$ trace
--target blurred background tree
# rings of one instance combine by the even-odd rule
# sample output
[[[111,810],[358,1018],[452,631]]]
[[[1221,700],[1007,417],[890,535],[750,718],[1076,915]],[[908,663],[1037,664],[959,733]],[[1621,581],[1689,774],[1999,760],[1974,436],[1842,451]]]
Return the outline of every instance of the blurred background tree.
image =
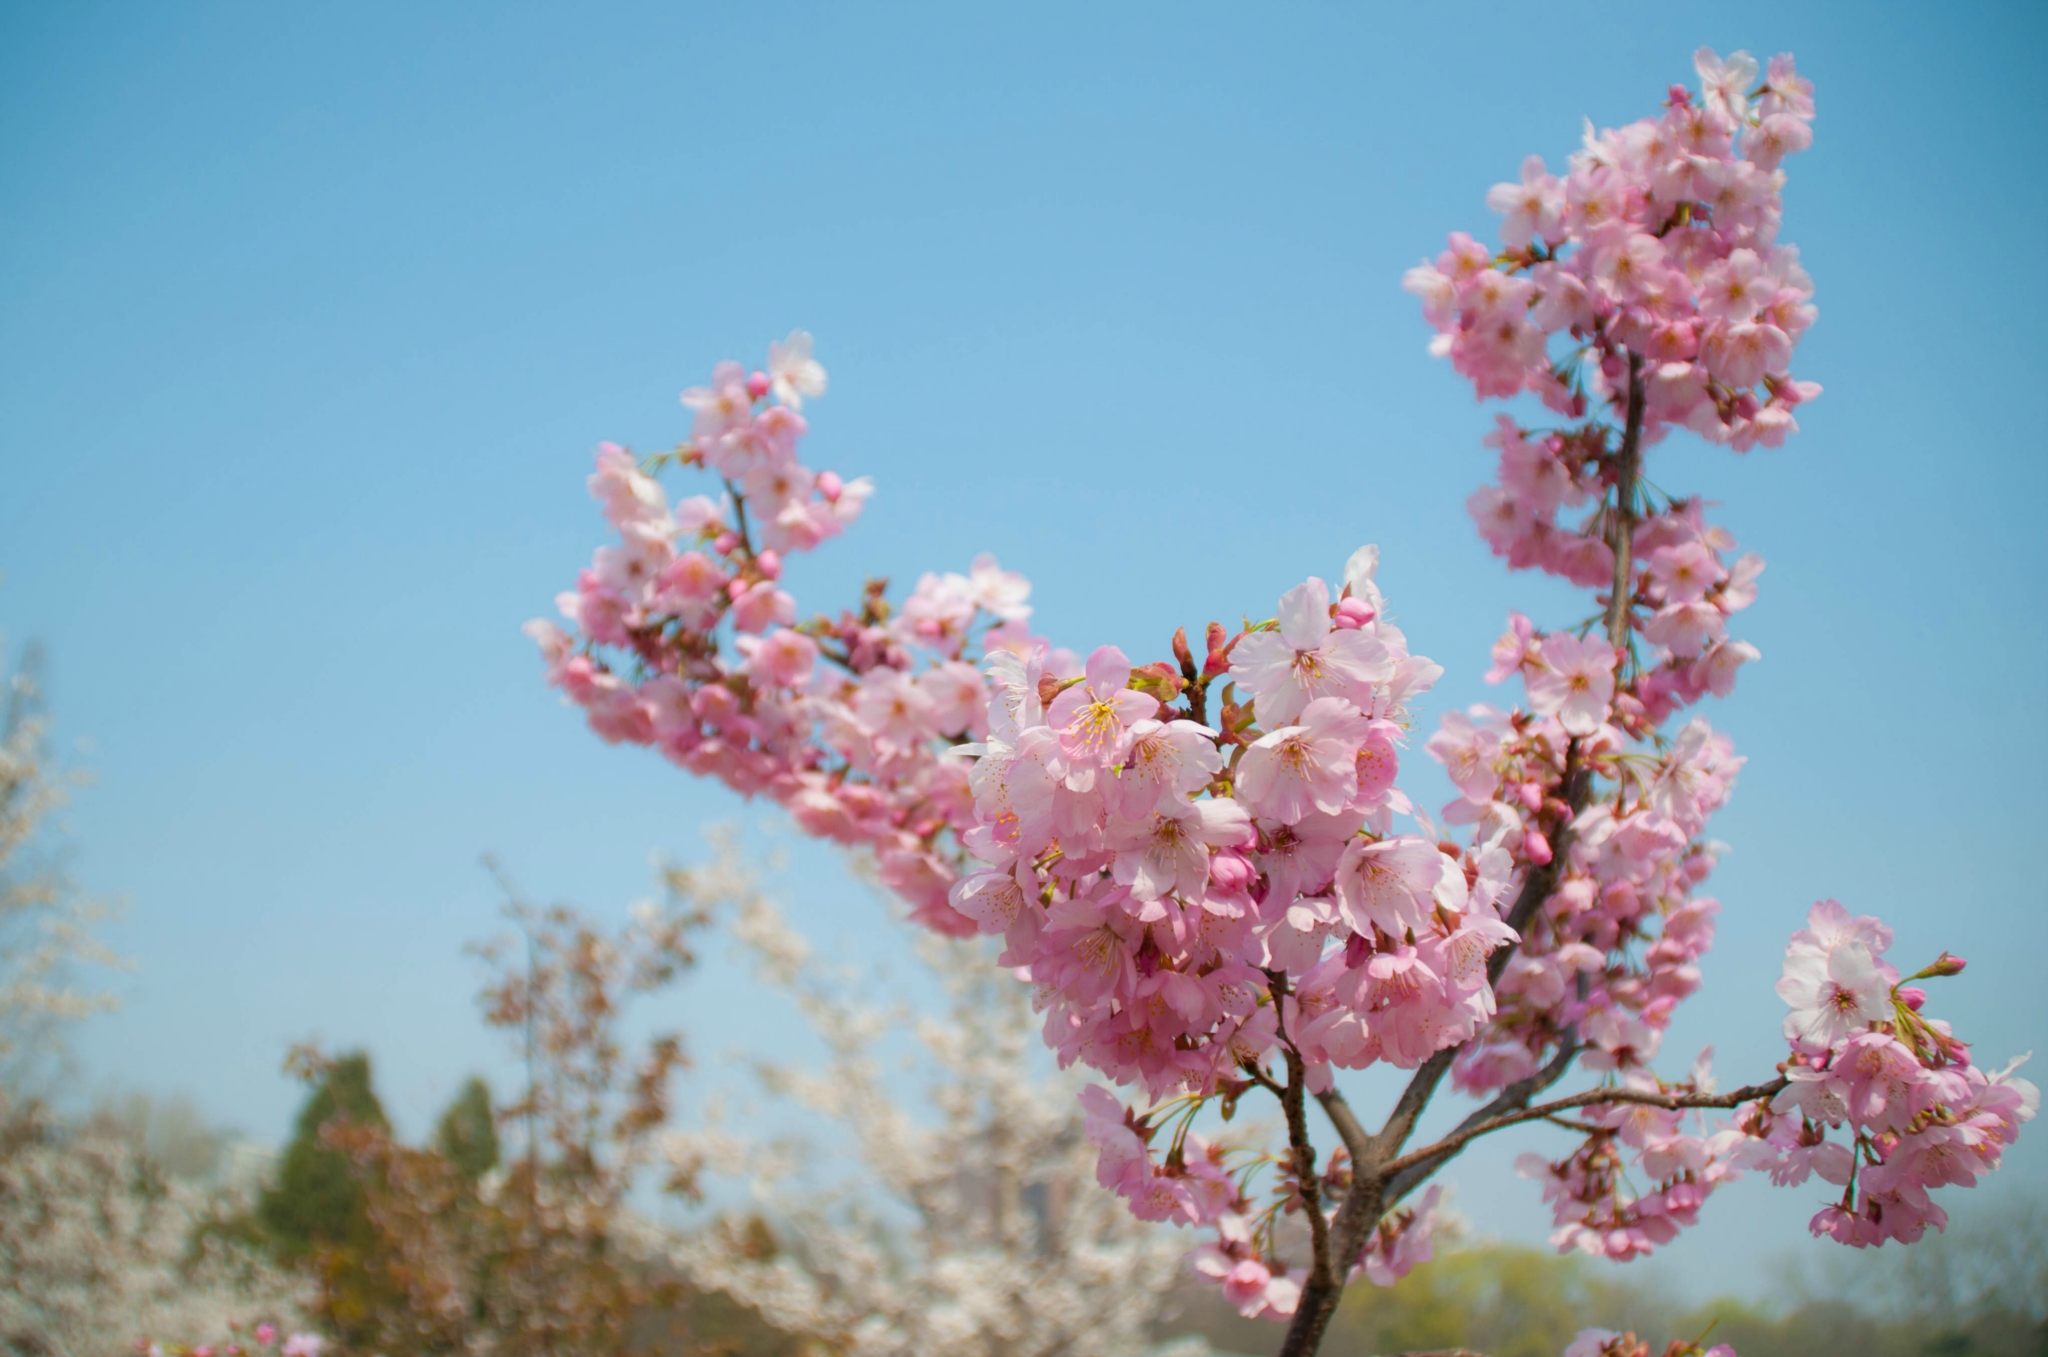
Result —
[[[371,1238],[363,1191],[344,1154],[323,1141],[323,1130],[336,1121],[387,1129],[390,1124],[372,1086],[369,1054],[357,1050],[334,1059],[311,1091],[296,1120],[294,1134],[283,1152],[274,1182],[261,1194],[256,1218],[281,1259],[302,1261],[318,1246],[366,1248]]]
[[[440,1118],[434,1137],[434,1147],[470,1184],[476,1184],[499,1163],[500,1149],[489,1086],[479,1077],[471,1076]]]
[[[63,1033],[68,1022],[114,1005],[111,995],[78,987],[76,972],[81,964],[120,968],[126,964],[96,939],[96,930],[112,913],[110,904],[85,896],[66,870],[62,855],[52,841],[50,816],[63,804],[68,788],[80,779],[56,769],[48,745],[42,686],[43,659],[39,646],[29,645],[12,668],[0,663],[0,1085],[18,1097],[43,1091],[63,1064]]]

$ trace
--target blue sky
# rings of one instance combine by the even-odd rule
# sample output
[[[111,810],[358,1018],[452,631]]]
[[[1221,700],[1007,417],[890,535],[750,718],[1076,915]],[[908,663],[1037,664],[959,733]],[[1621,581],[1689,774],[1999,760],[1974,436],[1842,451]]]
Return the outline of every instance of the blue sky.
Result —
[[[1905,961],[1952,949],[1973,962],[1935,1001],[1991,1057],[2045,1045],[2042,674],[2044,273],[2020,250],[2042,213],[2044,11],[2034,6],[1411,7],[744,7],[8,4],[0,21],[0,628],[47,645],[59,729],[99,778],[68,815],[79,875],[130,904],[115,939],[142,967],[79,1044],[92,1085],[185,1091],[258,1137],[282,1134],[297,1096],[276,1070],[289,1040],[370,1045],[401,1123],[419,1127],[470,1068],[496,1068],[460,944],[492,930],[494,895],[476,857],[495,850],[531,891],[615,911],[647,889],[649,852],[694,853],[699,826],[742,809],[644,753],[600,747],[543,687],[518,623],[544,611],[602,535],[580,483],[598,438],[658,447],[685,430],[676,392],[800,324],[816,332],[834,387],[815,412],[810,460],[879,482],[860,528],[792,572],[804,602],[835,608],[861,576],[958,567],[985,548],[1035,579],[1041,627],[1063,643],[1161,655],[1174,626],[1252,612],[1369,539],[1413,646],[1448,666],[1435,709],[1482,699],[1486,650],[1509,607],[1564,618],[1568,592],[1498,567],[1463,516],[1491,414],[1438,362],[1399,275],[1454,228],[1492,231],[1482,195],[1533,150],[1560,164],[1586,115],[1606,126],[1648,113],[1699,44],[1795,53],[1819,89],[1816,148],[1792,163],[1785,238],[1802,246],[1822,308],[1797,369],[1828,388],[1789,448],[1739,458],[1679,437],[1656,453],[1657,482],[1721,499],[1721,520],[1771,564],[1742,631],[1765,655],[1712,715],[1752,760],[1714,831],[1733,846],[1713,885],[1728,907],[1707,978],[1666,1048],[1679,1065],[1712,1040],[1731,1079],[1775,1060],[1777,957],[1810,901],[1828,894],[1894,922]],[[1748,1258],[1797,1243],[1810,1200],[1745,1184],[1672,1258],[1704,1275],[1754,1286]],[[779,884],[806,929],[870,960],[899,956],[901,937],[826,853],[799,850]],[[706,1052],[796,1040],[719,950],[668,1011]],[[1501,1147],[1458,1169],[1475,1224],[1533,1237],[1544,1218]],[[2009,1180],[2048,1184],[2039,1132],[2010,1158]],[[1418,754],[1403,781],[1434,803],[1444,784]]]

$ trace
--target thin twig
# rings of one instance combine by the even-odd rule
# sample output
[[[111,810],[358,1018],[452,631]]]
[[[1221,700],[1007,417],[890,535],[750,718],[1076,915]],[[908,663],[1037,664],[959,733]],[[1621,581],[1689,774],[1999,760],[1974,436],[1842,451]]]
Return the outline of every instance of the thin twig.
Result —
[[[1275,1007],[1276,1033],[1285,1051],[1289,1078],[1280,1096],[1286,1119],[1297,1187],[1310,1228],[1312,1253],[1311,1282],[1326,1285],[1336,1285],[1329,1248],[1328,1225],[1323,1213],[1314,1146],[1309,1135],[1305,1110],[1306,1062],[1283,1026],[1285,974],[1269,971],[1269,988]]]
[[[1747,1086],[1726,1094],[1672,1094],[1624,1088],[1593,1089],[1558,1100],[1480,1120],[1460,1127],[1441,1141],[1384,1165],[1383,1172],[1392,1175],[1437,1156],[1448,1157],[1473,1139],[1508,1126],[1545,1118],[1571,1108],[1619,1103],[1645,1105],[1670,1110],[1732,1108],[1748,1102],[1777,1095],[1790,1081],[1781,1077],[1763,1084]]]

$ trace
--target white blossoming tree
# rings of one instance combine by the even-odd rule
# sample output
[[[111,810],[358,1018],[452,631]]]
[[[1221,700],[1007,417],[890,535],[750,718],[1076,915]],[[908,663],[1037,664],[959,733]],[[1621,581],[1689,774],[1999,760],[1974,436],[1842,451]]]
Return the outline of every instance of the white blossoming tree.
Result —
[[[855,1181],[834,1191],[797,1179],[804,1151],[713,1129],[676,1135],[671,1152],[718,1173],[749,1177],[772,1227],[759,1215],[686,1237],[675,1257],[695,1284],[740,1298],[781,1330],[805,1334],[850,1357],[901,1357],[942,1352],[963,1357],[1119,1356],[1146,1351],[1185,1251],[1167,1232],[1134,1220],[1113,1194],[1098,1186],[1069,1079],[1050,1072],[1035,1045],[1027,992],[965,945],[922,938],[918,955],[940,980],[949,1003],[945,1021],[920,1020],[852,1000],[755,883],[725,836],[714,868],[692,874],[695,891],[736,906],[733,929],[754,959],[760,980],[788,994],[830,1052],[828,1066],[815,1072],[760,1065],[771,1089],[828,1118],[859,1160]],[[922,1120],[902,1103],[903,1079],[886,1075],[881,1043],[907,1025],[921,1045],[935,1119]],[[1184,1340],[1173,1352],[1200,1353],[1204,1345]]]

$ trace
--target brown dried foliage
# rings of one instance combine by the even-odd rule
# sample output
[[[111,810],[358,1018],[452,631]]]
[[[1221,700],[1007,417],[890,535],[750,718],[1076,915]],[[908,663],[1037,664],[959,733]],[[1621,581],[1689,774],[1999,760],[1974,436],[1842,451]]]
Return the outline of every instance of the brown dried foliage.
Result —
[[[397,1356],[481,1353],[559,1357],[646,1350],[663,1342],[656,1316],[674,1312],[683,1297],[673,1274],[659,1264],[649,1229],[628,1208],[628,1197],[658,1157],[657,1137],[672,1115],[670,1082],[689,1063],[679,1034],[664,1032],[630,1044],[620,1027],[628,1003],[671,984],[695,962],[689,939],[710,917],[672,870],[667,906],[640,906],[624,928],[609,934],[570,907],[530,907],[509,886],[506,913],[523,935],[475,947],[490,973],[480,998],[486,1022],[516,1041],[525,1059],[525,1088],[496,1114],[510,1162],[475,1184],[437,1150],[402,1145],[385,1127],[338,1119],[323,1129],[324,1142],[346,1154],[365,1190],[374,1243],[364,1257],[317,1256],[324,1316],[356,1348]],[[661,1190],[686,1200],[698,1198],[696,1165],[662,1161]],[[287,1066],[312,1083],[326,1066],[318,1052],[301,1048]],[[369,1313],[350,1313],[349,1297],[378,1296]]]

